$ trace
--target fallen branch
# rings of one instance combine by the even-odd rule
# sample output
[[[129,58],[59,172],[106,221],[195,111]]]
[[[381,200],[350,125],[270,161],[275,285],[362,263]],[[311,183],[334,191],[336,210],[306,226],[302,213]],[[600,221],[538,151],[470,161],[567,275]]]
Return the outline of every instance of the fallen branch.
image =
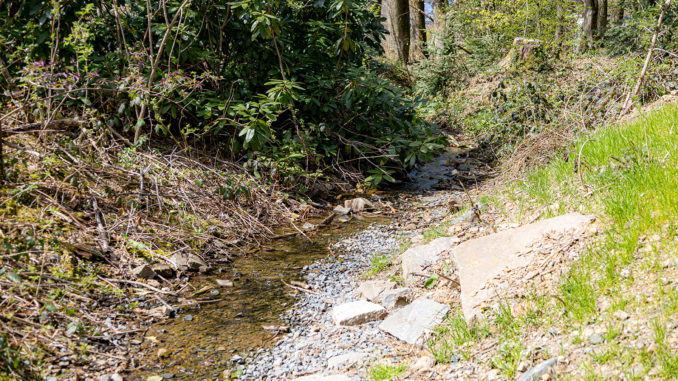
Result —
[[[290,284],[281,279],[281,282],[285,285],[291,288],[296,290],[305,292],[310,293],[315,295],[319,295],[320,294],[316,292],[311,290],[296,286]]]
[[[449,281],[456,285],[458,287],[460,287],[460,282],[454,279],[441,274],[435,274],[439,277]],[[429,279],[433,274],[428,274],[430,275],[419,273],[412,273],[413,275]]]
[[[622,116],[628,113],[633,105],[633,100],[637,95],[644,82],[647,72],[659,34],[664,17],[670,5],[672,0],[666,0],[663,6],[659,17],[644,64],[643,68],[634,88],[633,91],[628,94],[621,112]]]
[[[119,279],[111,279],[101,278],[108,282],[119,283],[124,283],[138,286],[146,288],[155,292],[168,295],[177,296],[176,292],[164,291],[156,288],[146,284],[139,282],[129,280]]]
[[[7,131],[8,134],[33,130],[43,130],[47,128],[70,127],[81,127],[86,125],[90,122],[84,120],[70,119],[61,119],[59,120],[53,120],[46,122],[40,122],[25,124],[14,128]]]

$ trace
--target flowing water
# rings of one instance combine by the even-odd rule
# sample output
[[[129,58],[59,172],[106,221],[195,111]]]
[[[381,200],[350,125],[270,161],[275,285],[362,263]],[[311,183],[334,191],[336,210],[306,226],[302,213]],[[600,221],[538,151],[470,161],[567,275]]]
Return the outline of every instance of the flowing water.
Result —
[[[229,288],[215,287],[219,295],[204,294],[218,301],[203,304],[198,308],[185,308],[173,319],[166,324],[153,326],[147,333],[141,347],[139,360],[142,364],[133,375],[145,381],[148,376],[173,374],[175,379],[222,379],[221,371],[230,366],[233,356],[246,354],[275,343],[276,335],[263,329],[263,326],[284,324],[282,317],[285,311],[293,306],[295,290],[284,284],[294,280],[301,280],[303,267],[316,261],[330,256],[329,245],[365,228],[374,223],[386,223],[389,219],[382,217],[367,217],[362,220],[354,220],[310,235],[312,242],[302,236],[273,242],[265,249],[246,257],[238,258],[226,267],[218,270],[212,275],[198,279],[192,283],[198,289],[205,285],[214,285],[214,279],[234,279],[234,286]],[[167,357],[157,358],[160,347],[168,350]]]
[[[192,285],[198,289],[206,285],[214,286],[214,279],[234,279],[234,287],[227,288],[215,287],[219,294],[211,296],[217,301],[201,304],[199,308],[184,308],[175,318],[162,325],[155,325],[146,334],[146,338],[141,346],[138,360],[140,364],[131,378],[145,380],[148,376],[163,375],[184,380],[223,379],[222,370],[232,368],[234,356],[244,356],[261,348],[275,344],[279,337],[262,328],[268,325],[284,325],[283,314],[295,304],[294,290],[283,283],[302,279],[302,268],[314,262],[332,256],[328,246],[373,224],[387,224],[390,220],[384,217],[367,217],[361,220],[355,219],[347,223],[335,223],[331,227],[312,234],[312,241],[300,236],[284,240],[270,242],[265,249],[251,255],[239,258],[214,274],[193,281]],[[449,148],[444,154],[410,174],[412,181],[392,193],[409,192],[421,193],[434,189],[448,189],[455,186],[456,173],[451,168],[462,150]],[[168,356],[159,358],[157,354],[160,347],[168,350]]]

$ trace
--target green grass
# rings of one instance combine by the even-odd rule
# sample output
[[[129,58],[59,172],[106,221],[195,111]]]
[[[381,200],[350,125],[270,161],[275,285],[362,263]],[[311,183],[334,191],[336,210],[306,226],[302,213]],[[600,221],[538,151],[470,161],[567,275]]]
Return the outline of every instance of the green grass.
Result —
[[[377,364],[370,369],[370,379],[375,381],[384,380],[389,380],[402,374],[407,370],[407,366],[404,364],[395,365],[391,365]]]
[[[547,293],[534,292],[525,299],[535,307],[520,316],[513,316],[508,304],[502,303],[494,313],[487,315],[486,333],[498,342],[492,353],[492,365],[509,378],[515,378],[517,365],[523,358],[524,340],[528,332],[556,327],[562,332],[580,332],[591,323],[604,330],[605,342],[596,346],[596,351],[583,362],[573,379],[601,379],[603,363],[634,379],[658,376],[663,379],[678,378],[678,353],[669,343],[670,332],[668,322],[675,320],[678,309],[678,288],[661,280],[675,278],[677,272],[661,265],[665,260],[678,258],[678,105],[671,105],[623,124],[607,126],[581,138],[568,149],[569,159],[560,155],[549,165],[530,173],[524,182],[515,184],[498,196],[511,199],[521,217],[541,211],[544,218],[570,211],[596,214],[601,230],[600,237],[591,244],[562,276],[555,289]],[[429,346],[439,362],[454,353],[474,354],[470,348],[484,337],[470,334],[471,329],[457,315],[440,326]],[[631,335],[623,334],[621,323],[612,316],[620,308],[647,323],[651,330],[641,329]],[[628,345],[639,335],[654,342],[652,350]],[[572,341],[574,345],[587,345],[587,336]],[[620,276],[627,269],[634,269],[630,275]]]
[[[481,325],[468,325],[462,313],[459,312],[447,317],[444,323],[435,328],[435,334],[432,340],[429,341],[428,345],[435,359],[439,363],[444,363],[449,362],[454,355],[458,356],[465,359],[469,359],[469,353],[468,349],[464,348],[465,344],[484,338],[489,334],[488,328]]]
[[[363,276],[364,278],[368,278],[373,276],[389,268],[391,262],[393,257],[389,255],[376,255],[372,257],[370,267]]]

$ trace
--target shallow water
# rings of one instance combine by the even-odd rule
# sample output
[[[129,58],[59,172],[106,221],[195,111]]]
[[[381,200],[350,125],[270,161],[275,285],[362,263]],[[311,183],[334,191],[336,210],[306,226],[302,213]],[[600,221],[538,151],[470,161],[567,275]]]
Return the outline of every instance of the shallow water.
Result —
[[[233,356],[246,354],[275,343],[278,338],[261,327],[265,325],[281,325],[284,312],[293,306],[295,290],[285,285],[282,281],[302,280],[302,267],[331,255],[328,249],[329,245],[365,228],[373,223],[383,223],[389,220],[383,217],[367,217],[361,221],[356,219],[344,224],[335,223],[332,227],[309,236],[312,242],[303,237],[271,242],[265,249],[251,255],[237,259],[226,267],[192,283],[197,290],[206,285],[214,286],[214,279],[233,279],[234,288],[215,287],[220,295],[210,295],[209,291],[198,298],[212,297],[219,301],[203,304],[198,308],[185,308],[173,319],[166,324],[153,326],[146,334],[146,339],[141,346],[140,367],[133,375],[142,380],[151,375],[174,374],[174,379],[207,379],[221,378],[223,369],[231,368]],[[165,348],[170,352],[167,357],[158,360],[157,353],[159,348]]]
[[[264,250],[238,259],[215,273],[191,283],[197,290],[206,285],[214,286],[214,279],[234,279],[234,288],[214,287],[220,294],[214,297],[218,302],[202,304],[198,309],[186,308],[174,319],[163,325],[156,325],[149,330],[141,347],[139,368],[132,375],[144,381],[148,376],[172,373],[177,380],[223,379],[222,370],[235,368],[232,359],[236,355],[245,357],[250,353],[275,344],[280,337],[266,331],[261,326],[285,324],[282,319],[286,311],[294,306],[296,292],[281,281],[303,280],[302,268],[319,260],[331,257],[329,246],[376,223],[384,224],[391,220],[384,217],[366,217],[362,220],[354,219],[346,223],[335,222],[331,227],[310,235],[312,242],[303,237],[269,242]],[[421,193],[437,189],[448,189],[455,186],[456,172],[453,168],[458,156],[465,151],[457,148],[448,148],[444,153],[432,161],[410,172],[411,181],[393,189],[390,198],[399,193]],[[170,351],[167,357],[158,360],[157,353],[159,348],[165,348]],[[185,320],[190,313],[192,320]],[[208,291],[202,297],[210,296]],[[148,340],[149,336],[158,341]]]

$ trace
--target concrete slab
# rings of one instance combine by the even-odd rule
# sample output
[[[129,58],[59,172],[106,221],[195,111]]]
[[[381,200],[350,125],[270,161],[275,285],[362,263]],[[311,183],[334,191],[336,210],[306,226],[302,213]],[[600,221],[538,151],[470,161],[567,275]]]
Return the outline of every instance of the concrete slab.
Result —
[[[429,266],[436,262],[439,258],[440,254],[450,249],[460,241],[457,237],[443,237],[435,240],[426,245],[413,247],[407,250],[401,257],[402,261],[401,265],[404,278],[407,284],[412,284],[422,279],[414,273],[421,273]]]
[[[358,301],[346,303],[336,306],[332,311],[332,316],[336,324],[342,326],[346,326],[357,325],[371,321],[383,319],[387,314],[385,308],[377,304],[362,300]]]
[[[422,340],[425,332],[440,323],[449,310],[449,306],[438,303],[423,297],[413,301],[411,304],[397,311],[383,321],[379,326],[380,329],[410,344],[416,344],[423,345]]]
[[[595,217],[572,213],[531,224],[467,241],[457,246],[453,251],[453,255],[460,278],[462,307],[466,320],[470,323],[480,312],[479,305],[495,296],[486,287],[489,281],[506,271],[526,266],[533,261],[535,254],[524,251],[544,238],[547,233],[579,234],[592,223]]]

